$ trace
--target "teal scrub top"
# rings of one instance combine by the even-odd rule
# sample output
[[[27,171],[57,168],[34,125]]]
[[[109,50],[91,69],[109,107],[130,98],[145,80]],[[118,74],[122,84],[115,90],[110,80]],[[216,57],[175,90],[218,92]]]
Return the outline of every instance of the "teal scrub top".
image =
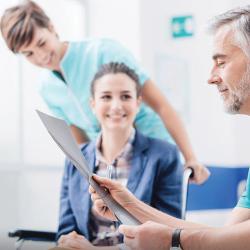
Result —
[[[101,65],[111,62],[122,62],[135,71],[139,77],[142,86],[149,77],[136,61],[132,54],[119,43],[110,39],[89,39],[81,42],[70,42],[66,52],[60,63],[60,67],[64,76],[64,80],[55,72],[51,71],[47,71],[40,89],[40,94],[54,115],[64,120],[70,125],[74,124],[75,126],[84,129],[90,139],[95,139],[100,130],[99,124],[90,107],[89,102],[91,96],[90,89],[91,81]],[[148,136],[165,139],[171,139],[159,116],[154,111],[144,104],[142,104],[140,110],[136,116],[135,125],[140,132]]]
[[[248,173],[248,176],[246,188],[245,192],[244,192],[238,202],[237,207],[249,208],[250,210],[250,170]]]

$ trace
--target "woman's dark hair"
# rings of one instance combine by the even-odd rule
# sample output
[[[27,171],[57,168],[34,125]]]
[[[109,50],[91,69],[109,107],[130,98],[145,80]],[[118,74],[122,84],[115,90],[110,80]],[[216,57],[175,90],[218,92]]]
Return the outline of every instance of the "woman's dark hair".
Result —
[[[103,64],[99,69],[95,75],[91,83],[91,94],[94,98],[95,89],[95,85],[97,80],[104,76],[108,74],[116,74],[121,73],[125,74],[132,79],[135,83],[137,97],[139,97],[141,94],[141,86],[139,82],[139,78],[138,76],[133,69],[129,68],[126,64],[122,63],[115,62],[111,62],[107,64]]]

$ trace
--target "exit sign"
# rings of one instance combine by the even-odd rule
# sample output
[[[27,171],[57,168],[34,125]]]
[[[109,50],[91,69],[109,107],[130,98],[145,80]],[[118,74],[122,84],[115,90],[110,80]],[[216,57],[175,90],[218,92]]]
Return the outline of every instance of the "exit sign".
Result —
[[[171,22],[171,28],[172,36],[173,38],[177,38],[190,37],[194,35],[194,20],[193,16],[189,15],[190,16],[178,16],[172,17]]]

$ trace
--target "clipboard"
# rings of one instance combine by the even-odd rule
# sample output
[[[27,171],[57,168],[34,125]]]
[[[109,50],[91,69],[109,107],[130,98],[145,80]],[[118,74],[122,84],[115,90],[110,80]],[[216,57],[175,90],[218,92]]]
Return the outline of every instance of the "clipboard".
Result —
[[[75,140],[71,132],[69,127],[64,120],[56,118],[40,111],[36,110],[37,113],[48,132],[59,147],[64,153],[72,162],[82,175],[86,178],[89,183],[95,190],[103,200],[109,209],[113,212],[116,217],[122,224],[129,225],[139,225],[142,223],[138,220],[130,213],[125,209],[117,202],[113,198],[107,189],[102,187],[92,178],[93,174],[89,169],[88,164],[80,149]]]

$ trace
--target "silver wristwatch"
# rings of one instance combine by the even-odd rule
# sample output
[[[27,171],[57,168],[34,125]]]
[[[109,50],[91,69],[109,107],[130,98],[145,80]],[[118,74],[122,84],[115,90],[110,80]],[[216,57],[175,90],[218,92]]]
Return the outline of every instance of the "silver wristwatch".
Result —
[[[182,229],[176,229],[173,231],[172,238],[172,243],[170,249],[171,250],[182,250],[180,241],[180,237]]]

